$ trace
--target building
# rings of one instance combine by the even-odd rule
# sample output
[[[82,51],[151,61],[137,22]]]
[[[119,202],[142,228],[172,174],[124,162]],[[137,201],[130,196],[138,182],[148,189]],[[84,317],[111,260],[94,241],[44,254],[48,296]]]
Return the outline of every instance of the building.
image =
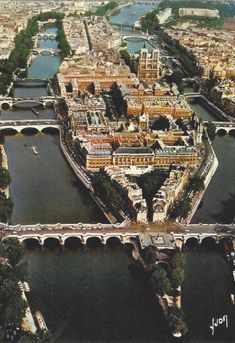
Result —
[[[214,18],[219,18],[219,10],[215,9],[214,10],[203,8],[179,8],[179,15],[180,17],[189,16],[205,17]]]
[[[189,168],[179,167],[172,170],[171,171],[169,176],[166,180],[153,199],[153,222],[164,222],[166,219],[168,214],[174,203],[180,196],[183,192],[186,184],[187,184],[189,176]]]
[[[136,216],[135,220],[138,222],[146,223],[147,221],[147,205],[146,201],[143,197],[142,189],[135,182],[131,182],[126,176],[124,171],[118,167],[111,166],[109,167],[105,167],[104,170],[111,180],[114,180],[121,188],[127,192],[127,195],[130,202],[136,214]]]
[[[149,53],[147,49],[146,48],[142,48],[140,52],[140,55],[138,61],[138,71],[137,75],[140,80],[143,80],[149,82],[154,82],[159,79],[160,75],[160,53],[158,49],[153,49],[153,51]]]

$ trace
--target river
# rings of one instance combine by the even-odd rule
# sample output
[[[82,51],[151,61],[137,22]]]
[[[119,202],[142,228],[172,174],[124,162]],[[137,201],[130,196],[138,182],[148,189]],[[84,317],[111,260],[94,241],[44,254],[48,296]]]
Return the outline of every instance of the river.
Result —
[[[69,343],[102,341],[103,342],[171,342],[168,329],[161,310],[157,304],[142,268],[130,258],[128,248],[120,246],[112,248],[108,246],[95,248],[87,247],[74,249],[70,246],[63,249],[44,248],[40,250],[27,249],[25,258],[29,266],[29,282],[31,287],[30,302],[34,311],[39,309],[43,314],[47,324],[58,343]],[[5,145],[9,159],[10,171],[12,176],[11,193],[15,205],[12,219],[13,223],[22,222],[26,223],[47,222],[91,222],[102,221],[102,215],[88,194],[74,176],[60,152],[57,135],[38,134],[27,136],[19,135],[6,137]],[[231,331],[233,314],[229,302],[229,274],[228,266],[218,251],[203,251],[187,251],[187,259],[185,281],[183,287],[184,294],[183,303],[190,331],[189,335],[185,338],[184,342],[205,342],[211,340],[219,342],[233,340]],[[38,56],[29,69],[29,77],[51,76],[55,73],[60,62],[56,56]],[[118,18],[119,22],[133,22],[148,9],[145,4],[136,5],[121,10]],[[228,313],[230,329],[223,333],[218,331],[213,338],[209,329],[211,317]],[[2,118],[9,119],[17,116],[21,119],[36,118],[30,110],[19,110],[2,112]],[[47,109],[39,113],[42,118],[53,117],[54,113]],[[30,145],[37,145],[40,156],[33,156]],[[215,143],[231,141],[229,137],[216,139]],[[35,87],[31,92],[45,91]],[[14,91],[24,92],[21,87]],[[140,50],[137,46],[133,50]]]

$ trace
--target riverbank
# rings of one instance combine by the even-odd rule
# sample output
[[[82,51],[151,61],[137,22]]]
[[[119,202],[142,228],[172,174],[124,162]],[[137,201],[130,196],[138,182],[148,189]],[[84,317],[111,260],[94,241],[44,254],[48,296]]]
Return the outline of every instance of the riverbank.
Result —
[[[191,210],[184,224],[190,224],[193,218],[193,217],[197,210],[201,202],[210,183],[218,167],[219,163],[211,142],[207,134],[208,142],[208,147],[209,147],[207,162],[206,160],[205,165],[201,172],[200,171],[199,177],[204,180],[204,188],[201,192],[196,192],[193,198],[191,204],[192,202]]]
[[[8,159],[7,154],[5,150],[4,145],[0,145],[0,147],[2,158],[2,167],[6,169],[8,172],[9,167],[8,164]],[[6,198],[9,198],[10,195],[9,184],[6,188],[2,189],[2,192],[5,194]]]

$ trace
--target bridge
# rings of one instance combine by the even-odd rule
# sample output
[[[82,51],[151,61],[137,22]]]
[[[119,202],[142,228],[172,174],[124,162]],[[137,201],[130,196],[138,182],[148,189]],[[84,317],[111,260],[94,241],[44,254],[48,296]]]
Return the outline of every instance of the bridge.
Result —
[[[128,40],[134,39],[135,40],[145,40],[149,41],[154,38],[154,36],[146,34],[141,34],[143,35],[126,35],[122,36],[122,39],[123,41]]]
[[[37,36],[38,39],[48,40],[49,39],[51,40],[55,40],[57,36],[57,33],[53,33],[41,32],[43,33],[38,33]]]
[[[59,130],[61,126],[60,122],[56,120],[47,120],[49,119],[43,120],[44,119],[40,120],[21,120],[17,121],[13,120],[0,121],[0,132],[3,132],[7,130],[13,130],[17,133],[24,133],[26,129],[27,130],[32,129],[38,132],[42,132],[46,129],[55,129]]]
[[[193,98],[198,98],[202,97],[201,93],[197,92],[192,92],[190,93],[184,93],[185,98],[186,97]]]
[[[226,239],[230,239],[234,240],[235,236],[235,224],[197,224],[183,225],[176,223],[170,223],[168,230],[172,228],[172,233],[161,232],[162,228],[162,224],[146,224],[146,228],[136,223],[132,223],[128,221],[115,224],[85,224],[81,223],[73,224],[53,224],[17,225],[11,225],[0,223],[0,237],[3,239],[10,237],[17,238],[20,242],[35,241],[42,246],[48,239],[52,239],[63,246],[70,237],[85,245],[89,239],[94,238],[98,239],[102,244],[106,244],[109,240],[114,239],[124,244],[139,240],[142,248],[144,248],[150,245],[154,245],[159,249],[170,249],[181,248],[191,242],[202,244],[207,241],[212,242],[217,244],[222,242]]]
[[[61,50],[56,48],[38,48],[36,47],[31,49],[31,53],[35,55],[37,54],[41,54],[58,55],[60,54]]]
[[[42,96],[44,97],[24,98],[20,97],[16,98],[10,97],[0,97],[0,110],[3,110],[12,109],[14,105],[15,106],[23,104],[30,104],[31,107],[41,106],[45,107],[50,106],[57,103],[58,98],[56,98],[52,96]]]
[[[214,124],[216,128],[215,131],[217,133],[223,133],[230,134],[235,133],[235,122],[230,122],[216,121],[211,122]],[[205,124],[209,123],[207,122],[209,121],[204,121]]]
[[[77,239],[79,243],[86,244],[90,238],[94,238],[99,239],[100,243],[106,244],[110,239],[114,239],[118,240],[122,243],[130,243],[132,239],[136,239],[137,233],[126,228],[121,224],[85,224],[79,223],[77,224],[49,224],[23,225],[9,226],[5,224],[1,224],[0,235],[3,239],[9,237],[17,238],[21,242],[26,242],[29,240],[34,240],[39,243],[40,246],[44,245],[47,240],[50,239],[56,240],[60,245],[64,245],[67,239],[72,238]]]

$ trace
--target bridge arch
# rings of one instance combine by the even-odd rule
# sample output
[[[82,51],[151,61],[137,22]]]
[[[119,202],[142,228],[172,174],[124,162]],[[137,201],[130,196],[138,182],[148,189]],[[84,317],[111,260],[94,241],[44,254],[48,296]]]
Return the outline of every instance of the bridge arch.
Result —
[[[100,237],[90,236],[92,237],[87,237],[86,240],[86,246],[90,248],[97,248],[102,246],[103,244],[102,238]]]
[[[191,236],[191,237],[186,238],[184,242],[184,246],[189,249],[194,249],[198,247],[199,245],[199,241],[198,237]]]
[[[40,132],[41,131],[34,127],[24,127],[26,128],[22,128],[20,131],[21,134],[24,135],[34,135]]]
[[[104,238],[105,243],[107,246],[114,247],[122,245],[123,242],[122,241],[120,238],[121,237],[117,237],[114,236],[110,237]]]
[[[26,238],[22,240],[22,243],[24,243],[26,249],[32,250],[33,249],[42,247],[41,246],[40,242],[38,238],[39,237],[34,237],[32,238]]]
[[[49,248],[47,249],[52,249],[61,247],[61,242],[59,238],[57,237],[46,237],[43,242],[44,247]]]
[[[227,130],[223,129],[224,128],[219,128],[218,130],[217,128],[216,134],[219,136],[225,136],[227,134]]]
[[[75,236],[69,236],[64,239],[64,246],[69,249],[73,249],[84,246],[83,242],[82,241],[81,237]]]
[[[5,136],[10,135],[14,135],[19,133],[20,131],[17,130],[17,128],[12,128],[8,127],[10,128],[5,127],[7,128],[0,128],[0,131],[2,135],[7,135]]]
[[[228,134],[231,136],[235,137],[235,128],[228,131],[230,132]]]
[[[44,127],[41,131],[41,132],[46,134],[47,133],[58,133],[60,131],[58,127],[57,127],[47,126],[49,127]]]
[[[201,239],[201,246],[202,248],[211,249],[215,248],[217,245],[217,241],[216,237],[210,236],[208,236]]]
[[[10,102],[4,101],[6,102],[2,102],[1,105],[1,109],[4,110],[9,110],[10,109],[12,104]]]

